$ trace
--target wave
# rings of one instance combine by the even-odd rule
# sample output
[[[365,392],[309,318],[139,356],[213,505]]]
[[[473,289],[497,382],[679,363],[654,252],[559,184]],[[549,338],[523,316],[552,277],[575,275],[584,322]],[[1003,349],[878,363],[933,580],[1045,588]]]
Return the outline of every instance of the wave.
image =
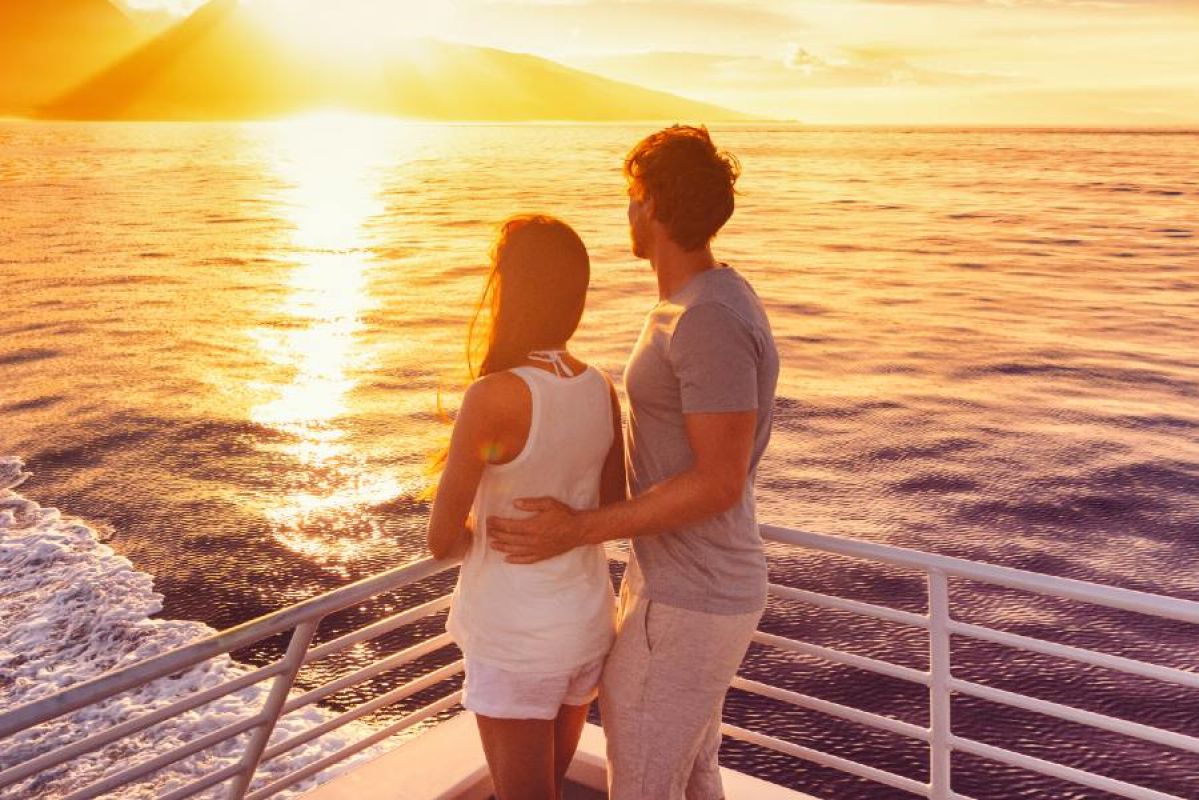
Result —
[[[17,364],[53,358],[62,354],[58,351],[46,348],[28,348],[13,352],[0,356],[0,365],[8,365]]]
[[[215,633],[213,628],[199,622],[151,618],[162,609],[163,596],[154,591],[152,578],[103,543],[96,529],[12,491],[29,477],[18,457],[0,457],[0,709],[11,710],[112,670],[129,666]],[[0,791],[2,799],[60,797],[129,765],[131,753],[147,758],[245,718],[262,706],[271,685],[268,681],[238,691]],[[224,655],[0,741],[0,771],[36,756],[164,706],[189,694],[221,684],[254,669]],[[244,734],[166,768],[140,782],[105,796],[134,799],[155,797],[239,761],[249,738]],[[261,765],[254,786],[265,785],[372,732],[365,724],[354,723]],[[282,741],[331,718],[333,713],[309,706],[280,720],[271,741]],[[379,751],[373,747],[344,764],[276,796],[291,796]],[[220,786],[195,796],[224,796]]]

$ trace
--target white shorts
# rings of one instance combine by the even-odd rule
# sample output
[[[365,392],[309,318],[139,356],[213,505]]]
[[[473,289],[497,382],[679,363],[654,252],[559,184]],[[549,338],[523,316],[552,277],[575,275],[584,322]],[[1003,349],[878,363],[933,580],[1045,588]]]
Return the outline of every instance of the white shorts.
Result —
[[[595,699],[606,657],[601,657],[571,670],[546,673],[509,671],[471,658],[466,658],[463,707],[483,716],[506,719],[556,719],[561,705],[585,705]]]

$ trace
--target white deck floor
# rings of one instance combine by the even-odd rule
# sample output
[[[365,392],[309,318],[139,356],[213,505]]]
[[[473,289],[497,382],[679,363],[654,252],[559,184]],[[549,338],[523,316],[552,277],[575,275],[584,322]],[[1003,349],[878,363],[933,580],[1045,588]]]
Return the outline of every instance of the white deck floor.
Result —
[[[464,712],[453,719],[437,726],[396,748],[337,777],[302,796],[302,800],[486,800],[493,792],[472,713]],[[566,798],[606,797],[605,741],[602,729],[589,723],[584,730],[578,753],[567,775],[573,786]],[[811,797],[728,769],[722,769],[727,800],[816,800]]]

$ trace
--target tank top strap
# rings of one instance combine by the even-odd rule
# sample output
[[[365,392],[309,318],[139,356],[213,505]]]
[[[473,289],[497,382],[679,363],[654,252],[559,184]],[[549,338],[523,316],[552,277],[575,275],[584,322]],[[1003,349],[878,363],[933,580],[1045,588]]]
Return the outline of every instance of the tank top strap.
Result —
[[[528,388],[532,399],[532,415],[534,424],[543,404],[541,397],[545,387],[543,380],[545,376],[554,377],[537,367],[527,366],[510,367],[510,372],[521,378]]]
[[[562,377],[550,371],[533,366],[525,365],[511,368],[510,371],[522,379],[528,387],[531,395],[531,409],[530,430],[526,441],[535,447],[541,437],[541,432],[566,426],[572,431],[577,430],[578,419],[572,412],[575,403],[599,390],[595,385],[601,386],[606,399],[608,391],[607,382],[594,366],[588,365],[571,377]]]
[[[528,365],[523,365],[510,368],[509,371],[521,377],[529,385],[538,384],[544,385],[543,381],[553,385],[573,385],[580,382],[589,373],[598,371],[595,367],[588,365],[572,375],[566,376],[560,375],[541,368]]]
[[[542,375],[551,376],[546,371],[536,367],[530,366],[516,366],[508,370],[522,379],[528,386],[531,393],[537,394],[541,387],[539,374]]]

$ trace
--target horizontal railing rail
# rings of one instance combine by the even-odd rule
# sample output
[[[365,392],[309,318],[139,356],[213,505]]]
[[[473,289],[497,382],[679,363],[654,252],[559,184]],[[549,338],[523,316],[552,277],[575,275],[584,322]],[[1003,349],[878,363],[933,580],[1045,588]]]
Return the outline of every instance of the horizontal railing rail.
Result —
[[[1031,593],[1075,600],[1199,625],[1199,602],[1042,574],[900,547],[859,540],[801,531],[773,525],[761,525],[762,538],[772,541],[927,572],[939,572],[947,575],[1005,587],[1024,590]]]
[[[310,643],[320,623],[327,616],[433,576],[454,565],[424,558],[301,602],[138,663],[108,673],[0,714],[0,739],[116,697],[125,692],[281,634],[291,633],[287,651],[280,659],[207,689],[193,693],[159,708],[41,754],[0,772],[0,790],[228,695],[271,678],[273,682],[261,708],[249,716],[108,775],[64,795],[64,800],[85,800],[107,794],[212,747],[248,733],[251,737],[241,760],[163,796],[172,800],[180,800],[230,780],[228,796],[234,800],[269,797],[459,702],[459,692],[409,714],[384,729],[248,794],[250,785],[261,764],[373,712],[453,677],[464,669],[460,659],[276,744],[267,745],[280,717],[453,644],[449,635],[439,635],[297,695],[295,679],[301,667],[449,608],[448,594],[313,647]]]
[[[767,541],[921,572],[929,586],[926,614],[774,584],[768,590],[774,599],[864,616],[922,631],[928,638],[928,669],[919,669],[760,631],[753,638],[759,644],[921,685],[928,691],[929,725],[919,725],[737,676],[733,688],[924,743],[929,751],[929,780],[920,781],[760,732],[726,724],[722,731],[731,737],[934,800],[970,800],[953,790],[951,754],[956,751],[1137,800],[1181,800],[1163,792],[962,737],[952,731],[951,697],[968,696],[1199,755],[1199,738],[960,679],[953,675],[950,642],[956,636],[1050,656],[1199,690],[1199,673],[1016,634],[958,620],[951,614],[950,577],[1199,625],[1199,603],[937,555],[909,549],[764,525],[761,533]],[[292,633],[286,654],[276,661],[1,771],[0,790],[221,697],[269,679],[274,681],[263,707],[250,716],[73,791],[70,800],[85,800],[147,777],[162,768],[236,736],[252,736],[243,759],[163,795],[162,800],[180,800],[228,781],[230,799],[264,800],[334,766],[396,734],[461,703],[461,691],[455,691],[372,732],[357,741],[251,790],[250,786],[263,763],[462,673],[461,659],[442,666],[279,742],[270,741],[278,719],[453,644],[448,634],[437,635],[316,686],[295,689],[296,674],[307,665],[447,609],[450,596],[441,596],[314,646],[310,641],[320,621],[329,615],[432,576],[453,565],[426,559],[385,572],[0,714],[0,739],[41,724],[275,635]],[[626,560],[623,552],[611,550],[613,560]]]
[[[948,578],[956,578],[1171,620],[1199,625],[1199,602],[1046,575],[881,544],[763,525],[760,530],[765,540],[846,557],[905,568],[924,574],[928,585],[928,612],[920,614],[774,584],[769,587],[770,596],[927,630],[929,641],[929,669],[920,670],[762,632],[755,634],[754,642],[919,684],[929,691],[930,725],[925,727],[737,677],[734,688],[929,744],[930,779],[926,784],[845,758],[725,724],[726,735],[935,800],[970,800],[952,789],[951,753],[957,751],[1135,800],[1185,800],[1177,796],[959,736],[951,731],[951,698],[956,693],[1199,755],[1199,738],[959,679],[952,675],[950,637],[959,636],[1051,656],[1199,690],[1199,673],[1155,664],[962,622],[952,617]]]

